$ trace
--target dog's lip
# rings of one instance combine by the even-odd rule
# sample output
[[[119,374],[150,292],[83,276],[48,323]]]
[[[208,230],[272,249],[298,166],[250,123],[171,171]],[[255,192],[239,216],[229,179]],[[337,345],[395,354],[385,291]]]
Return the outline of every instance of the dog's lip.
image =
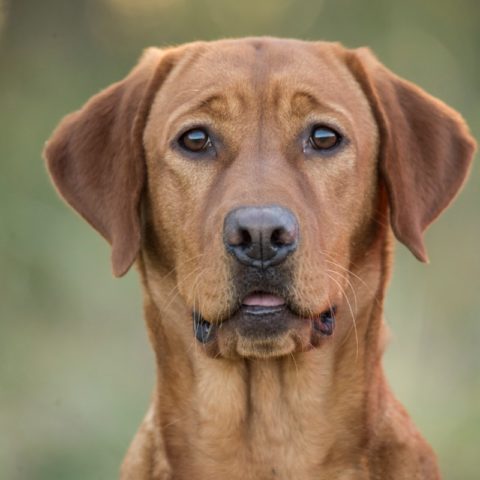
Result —
[[[193,314],[196,325],[208,325],[215,324],[217,326],[234,317],[240,312],[249,316],[263,317],[267,318],[283,311],[287,312],[297,318],[312,321],[316,327],[322,324],[329,324],[334,323],[335,316],[337,308],[329,302],[328,307],[320,310],[321,313],[315,314],[303,312],[301,308],[289,301],[287,297],[272,291],[256,289],[251,291],[238,301],[236,309],[232,310],[226,318],[212,322],[204,318],[202,314],[198,311],[193,310]]]
[[[246,296],[243,300],[241,306],[244,307],[253,307],[272,308],[285,307],[286,303],[285,299],[283,297],[270,293],[262,291],[254,291]]]
[[[289,318],[296,322],[299,320],[309,321],[313,330],[323,337],[327,337],[332,335],[335,327],[335,317],[337,309],[335,305],[331,306],[320,314],[312,317],[305,317],[297,315],[291,308],[284,303],[280,303],[281,297],[276,297],[275,302],[265,302],[267,305],[254,304],[250,305],[243,303],[234,315],[227,320],[235,318],[235,316],[240,315],[239,319],[243,324],[244,330],[242,335],[251,337],[251,330],[258,330],[258,326],[263,326],[263,336],[266,328],[271,333],[272,327],[278,321],[280,321],[280,334],[285,331],[285,318]],[[202,317],[199,313],[194,311],[193,314],[193,324],[194,334],[197,340],[203,344],[209,344],[216,336],[220,325],[210,323]]]

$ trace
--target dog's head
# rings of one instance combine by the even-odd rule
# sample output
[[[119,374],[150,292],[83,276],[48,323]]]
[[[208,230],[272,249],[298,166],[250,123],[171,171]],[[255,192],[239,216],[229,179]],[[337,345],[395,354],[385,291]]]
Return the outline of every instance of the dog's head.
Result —
[[[422,233],[454,197],[466,177],[475,145],[460,115],[381,65],[367,49],[347,50],[337,44],[261,38],[200,43],[165,50],[149,49],[129,77],[93,97],[82,109],[65,118],[46,146],[45,154],[53,180],[64,198],[111,243],[114,275],[124,275],[142,250],[160,282],[169,274],[192,316],[185,320],[193,324],[196,337],[211,355],[258,357],[279,356],[321,345],[333,332],[336,312],[345,308],[351,265],[369,254],[378,239],[386,204],[393,233],[422,261],[427,260]]]

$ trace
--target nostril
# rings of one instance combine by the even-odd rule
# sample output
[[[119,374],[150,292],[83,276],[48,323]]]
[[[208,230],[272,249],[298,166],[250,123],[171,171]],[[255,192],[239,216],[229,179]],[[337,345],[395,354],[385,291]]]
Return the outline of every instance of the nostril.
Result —
[[[238,244],[238,246],[245,247],[249,247],[252,243],[252,238],[250,232],[246,229],[240,229],[239,234],[239,238],[240,236],[241,240]]]
[[[252,244],[252,238],[250,233],[247,229],[236,227],[229,228],[229,229],[225,236],[225,240],[228,245],[232,247],[241,247],[245,248]]]
[[[273,231],[271,235],[271,244],[276,247],[280,247],[284,245],[283,236],[283,230],[282,228],[278,228],[274,230]]]
[[[294,244],[296,240],[296,233],[295,229],[289,230],[283,227],[279,227],[281,228],[274,229],[271,235],[271,239],[270,240],[272,245],[276,247],[288,246]]]

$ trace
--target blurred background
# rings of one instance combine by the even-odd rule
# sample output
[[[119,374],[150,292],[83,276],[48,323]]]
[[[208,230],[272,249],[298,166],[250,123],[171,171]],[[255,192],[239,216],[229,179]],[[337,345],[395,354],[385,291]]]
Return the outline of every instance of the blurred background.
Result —
[[[9,480],[94,479],[115,479],[123,456],[146,409],[154,380],[153,358],[143,325],[140,292],[134,270],[122,280],[112,280],[107,243],[59,201],[48,179],[41,157],[42,145],[63,115],[77,108],[94,93],[127,74],[144,47],[151,45],[165,46],[191,40],[250,35],[270,35],[341,41],[349,47],[370,45],[386,65],[462,112],[476,137],[480,139],[480,3],[476,0],[248,0],[237,2],[217,0],[41,0],[0,0],[0,478]],[[385,315],[393,333],[385,359],[388,376],[398,397],[407,407],[419,427],[437,451],[446,480],[478,480],[480,476],[480,248],[480,166],[477,162],[463,194],[427,233],[431,265],[421,265],[400,245]]]

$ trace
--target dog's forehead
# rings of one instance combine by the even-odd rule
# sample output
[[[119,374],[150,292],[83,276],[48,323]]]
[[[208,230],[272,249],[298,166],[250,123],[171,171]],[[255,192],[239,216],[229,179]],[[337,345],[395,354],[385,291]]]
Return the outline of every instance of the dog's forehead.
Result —
[[[238,40],[226,40],[186,45],[184,52],[184,56],[163,89],[163,96],[164,107],[171,111],[192,101],[202,101],[218,94],[233,96],[241,92],[243,99],[256,101],[268,91],[275,89],[280,90],[280,94],[293,98],[299,93],[303,92],[311,95],[321,102],[327,102],[341,106],[367,107],[364,95],[343,61],[344,48],[337,44],[326,42],[309,42],[294,40],[263,38],[253,38]]]

